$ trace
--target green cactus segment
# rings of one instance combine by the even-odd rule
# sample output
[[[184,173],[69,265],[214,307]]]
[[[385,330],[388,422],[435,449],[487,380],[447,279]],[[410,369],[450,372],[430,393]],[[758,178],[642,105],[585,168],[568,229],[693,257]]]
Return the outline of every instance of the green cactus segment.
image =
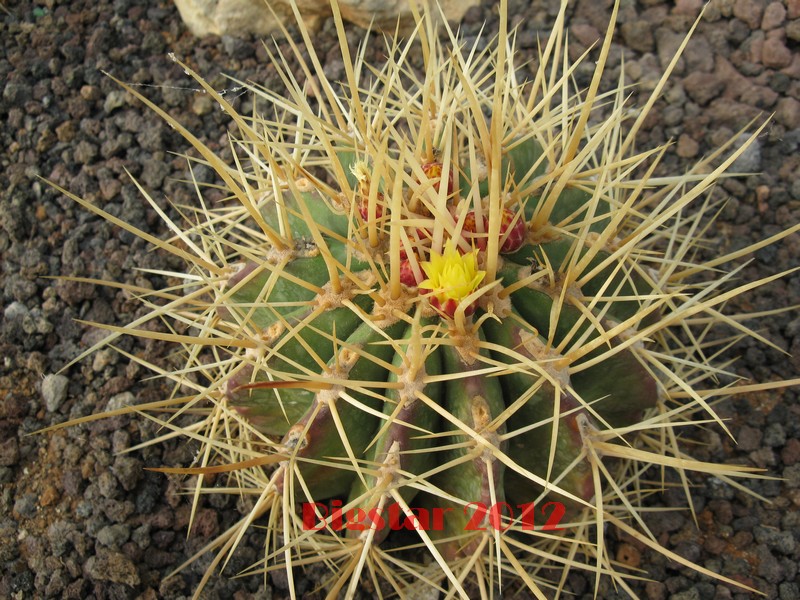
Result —
[[[559,346],[570,334],[570,339],[579,339],[590,326],[588,320],[583,318],[579,310],[575,307],[568,304],[557,304],[557,315],[553,315],[554,305],[559,299],[554,298],[555,293],[536,282],[515,291],[511,296],[512,302],[515,308],[529,325],[535,328],[541,336],[551,341],[553,346]],[[507,286],[528,276],[531,272],[529,268],[506,262],[499,271],[499,276],[503,278],[503,283]]]
[[[495,358],[508,364],[511,372],[501,378],[508,404],[513,407],[517,399],[527,398],[508,419],[510,437],[507,454],[521,467],[540,477],[553,481],[563,477],[558,485],[568,493],[588,501],[593,494],[590,468],[586,459],[579,459],[584,445],[577,419],[579,415],[588,415],[582,405],[567,391],[571,384],[568,371],[561,356],[548,348],[545,340],[529,329],[521,327],[517,318],[506,318],[500,322],[489,320],[483,325],[488,337],[496,347]],[[543,489],[523,475],[508,469],[505,478],[505,491],[516,502],[533,502]],[[535,360],[543,372],[537,375],[528,370],[514,369],[515,365]],[[550,461],[554,418],[558,419],[558,430],[556,435],[552,466],[548,468]]]
[[[488,445],[466,433],[458,433],[448,437],[444,442],[452,448],[441,451],[441,463],[451,465],[434,477],[434,484],[445,493],[469,503],[467,505],[442,497],[432,498],[432,506],[446,512],[445,527],[436,537],[462,536],[489,528],[488,513],[481,513],[480,506],[488,507],[505,499],[503,484],[504,465],[492,454],[491,449],[504,451],[506,444],[500,438],[505,431],[505,424],[498,427],[492,424],[505,408],[499,378],[478,374],[468,374],[487,366],[483,361],[463,357],[459,347],[443,346],[445,372],[462,376],[447,380],[445,394],[445,406],[448,412],[486,441]],[[477,540],[462,540],[456,542],[456,547],[449,545],[448,555],[456,551],[468,554]],[[444,422],[444,430],[457,428],[453,424]]]
[[[381,410],[381,399],[365,391],[371,383],[386,382],[388,373],[385,365],[391,360],[394,349],[385,339],[398,339],[406,325],[403,321],[398,321],[381,331],[368,322],[362,322],[349,337],[338,354],[330,362],[332,389],[318,392],[306,413],[284,436],[282,443],[297,465],[313,497],[329,497],[345,494],[349,491],[355,472],[347,467],[351,455],[360,460],[375,434],[379,418],[343,397],[344,394],[374,411]],[[337,379],[350,381],[346,387]],[[300,489],[295,489],[295,493],[301,493]]]
[[[537,178],[545,174],[548,168],[548,161],[543,157],[544,151],[541,145],[536,139],[530,137],[523,139],[516,139],[509,143],[505,153],[506,163],[510,166],[514,165],[512,175],[514,183],[518,186],[528,184]],[[503,174],[507,168],[504,164]]]
[[[220,317],[226,320],[237,320],[264,330],[284,316],[297,312],[299,308],[312,302],[321,288],[330,281],[327,260],[320,250],[310,245],[302,254],[276,265],[265,262],[262,266],[252,261],[246,263],[230,277],[226,285],[226,291],[230,293],[230,301],[217,309]],[[369,269],[369,264],[354,258],[352,250],[342,243],[330,241],[326,252],[341,265],[347,265],[350,272],[356,273]],[[235,309],[236,315],[232,315],[231,309]]]
[[[267,384],[269,380],[262,370],[256,371],[249,363],[228,379],[226,387],[226,397],[230,406],[247,419],[250,424],[262,433],[269,435],[283,436],[307,411],[314,399],[314,393],[304,389],[273,389],[266,387],[245,388],[241,386]]]
[[[575,346],[584,346],[598,338],[602,333],[597,327],[597,321],[592,321],[579,309],[577,303],[585,303],[583,299],[566,297],[562,299],[559,295],[562,291],[548,287],[549,279],[545,277],[515,291],[511,297],[513,306],[530,326],[536,329],[538,334],[549,341],[553,347],[559,347],[564,353]],[[500,271],[504,284],[509,285],[529,275],[530,269],[506,263]],[[582,358],[588,360],[606,351],[610,344],[603,344]]]
[[[280,322],[275,322],[265,330],[272,336],[265,351],[266,363],[260,366],[255,360],[230,377],[226,385],[226,397],[233,408],[249,418],[252,425],[264,433],[275,435],[284,435],[292,424],[309,409],[314,399],[314,393],[302,388],[270,388],[268,382],[285,380],[286,374],[305,375],[302,365],[313,369],[318,362],[326,363],[333,357],[334,349],[333,334],[339,339],[345,339],[355,331],[361,321],[360,315],[344,305],[323,311],[307,323],[302,325],[314,312],[314,304],[296,310]],[[366,310],[371,306],[368,296],[358,295],[352,301],[359,307]],[[246,385],[264,383],[263,387],[241,388]],[[315,356],[309,353],[311,348]]]
[[[630,425],[641,418],[643,411],[656,405],[658,396],[657,381],[636,356],[636,345],[622,350],[615,350],[623,341],[613,337],[575,362],[570,374],[571,383],[584,402],[593,404],[591,408],[615,427]],[[560,347],[567,336],[581,347],[595,340],[602,334],[598,327],[582,316],[580,309],[568,304],[557,305],[552,291],[531,284],[513,292],[512,299],[513,307],[530,326],[553,347]],[[483,325],[488,337],[494,343],[507,348],[516,348],[519,344],[510,331],[510,323],[489,320]],[[506,263],[499,273],[506,284],[512,283],[529,274],[529,270]],[[574,367],[602,355],[603,359],[600,363],[582,370]],[[506,394],[513,398],[524,392],[531,383],[527,383]],[[517,372],[505,376],[503,381],[515,381],[523,376]],[[608,332],[615,324],[601,319],[598,324]],[[566,343],[564,353],[573,347],[573,343]]]
[[[366,514],[377,507],[384,495],[383,515],[403,513],[388,494],[388,487],[397,487],[401,496],[406,503],[410,503],[417,494],[417,488],[406,485],[398,485],[399,480],[424,473],[436,467],[436,453],[432,451],[438,440],[430,435],[439,430],[440,415],[413,392],[414,383],[424,377],[433,377],[442,373],[441,354],[438,350],[430,353],[424,361],[424,368],[412,376],[407,358],[409,346],[407,342],[401,346],[402,350],[396,354],[393,363],[396,370],[390,372],[389,383],[409,381],[410,385],[404,389],[388,388],[383,410],[388,419],[379,424],[378,437],[372,444],[367,454],[367,471],[364,478],[356,478],[350,493],[350,502],[361,497],[369,490],[375,491],[369,501],[362,504]],[[443,385],[437,381],[425,385],[423,393],[437,404],[441,399]],[[383,527],[378,527],[379,521],[375,520],[376,530],[374,539],[376,543],[385,538],[394,524],[383,518]],[[408,328],[406,339],[417,329],[413,326]],[[360,532],[351,530],[354,535]],[[391,480],[384,479],[391,475]]]
[[[312,230],[308,227],[311,221],[315,224],[315,229],[320,230],[324,233],[331,232],[343,237],[347,237],[350,225],[350,220],[347,214],[334,208],[330,200],[325,198],[320,192],[314,190],[294,193],[286,192],[282,194],[282,202],[273,200],[261,206],[261,213],[267,223],[277,231],[282,231],[286,234],[291,233],[292,239],[296,241],[304,240],[309,241],[313,240]],[[310,221],[305,215],[304,210],[311,216]]]
[[[509,428],[511,435],[508,446],[508,456],[522,468],[554,484],[572,496],[589,502],[595,494],[591,468],[588,458],[582,455],[584,444],[581,428],[581,419],[588,420],[588,413],[581,403],[570,393],[562,388],[559,394],[549,384],[539,389],[543,399],[549,391],[553,395],[545,401],[527,403],[510,419]],[[534,502],[544,490],[542,486],[515,470],[506,469],[504,485],[509,499],[516,503]],[[548,499],[577,504],[570,496],[555,493],[559,498],[554,498],[552,492],[547,495]],[[554,417],[559,421],[555,439],[555,448],[551,451]],[[524,429],[538,423],[542,424],[531,429]],[[514,431],[519,431],[519,435],[514,435]],[[552,465],[548,473],[551,457]]]
[[[625,349],[605,358],[601,362],[587,369],[571,374],[571,380],[574,388],[584,402],[591,403],[591,408],[595,411],[614,428],[629,426],[640,421],[645,410],[657,406],[659,385],[652,373],[637,358],[634,351]],[[614,339],[611,344],[618,345],[619,340]]]
[[[279,319],[279,315],[287,315],[297,310],[300,303],[309,303],[317,294],[312,286],[321,287],[328,281],[329,277],[323,257],[319,253],[315,256],[294,258],[282,265],[260,267],[254,262],[247,263],[228,280],[227,288],[232,290],[230,306],[236,308],[237,318],[254,325],[263,330]],[[222,318],[231,319],[230,308],[224,305],[219,311]],[[303,281],[311,285],[305,286],[297,281]]]
[[[589,261],[581,273],[590,274],[599,269],[591,278],[581,284],[580,291],[587,305],[593,297],[614,298],[626,297],[631,299],[602,301],[596,303],[594,312],[599,314],[603,310],[611,317],[620,322],[625,321],[640,311],[644,301],[635,298],[644,298],[653,293],[653,286],[641,273],[636,271],[624,259],[612,258],[611,253],[605,250],[599,250]],[[589,250],[587,246],[578,244],[564,236],[541,244],[524,246],[518,252],[505,256],[511,261],[520,265],[528,266],[532,264],[551,269],[555,274],[568,273]]]
[[[339,340],[348,338],[362,322],[361,315],[346,306],[341,306],[320,310],[315,305],[299,310],[287,316],[284,322],[274,324],[285,334],[278,340],[268,342],[268,347],[265,351],[271,371],[278,371],[296,374],[305,374],[305,367],[317,372],[319,361],[325,362],[333,356],[335,345],[334,336]],[[353,303],[365,311],[371,308],[371,300],[366,295],[360,295],[353,298]]]
[[[598,233],[604,231],[610,222],[611,208],[608,201],[602,197],[595,199],[592,190],[567,185],[560,193],[550,212],[548,220],[552,224],[571,230],[578,226],[588,225],[587,232]],[[512,140],[506,147],[502,157],[501,175],[505,191],[523,190],[537,179],[547,172],[549,164],[544,155],[543,147],[535,138],[529,138]],[[526,220],[530,221],[538,212],[544,196],[531,195],[520,200]],[[471,168],[464,166],[460,181],[461,197],[469,197],[473,185]],[[488,176],[477,181],[479,197],[483,198],[489,195],[489,180]],[[513,185],[511,190],[505,189],[509,184]],[[465,165],[470,162],[464,159]]]
[[[528,138],[521,140],[515,140],[508,145],[502,157],[501,176],[504,183],[510,177],[515,186],[525,186],[529,184],[536,178],[544,174],[548,166],[547,160],[542,158],[543,150],[538,141],[532,138]],[[465,166],[459,180],[460,193],[462,197],[469,197],[473,186],[471,169]],[[478,181],[478,191],[481,198],[489,196],[489,180],[487,176]],[[464,165],[470,164],[468,160],[463,160]]]
[[[357,189],[359,184],[358,180],[354,173],[353,168],[356,162],[358,162],[359,158],[358,154],[352,150],[344,150],[340,149],[336,151],[336,156],[343,169],[346,180],[351,189]]]
[[[588,223],[587,231],[591,233],[602,233],[610,222],[610,210],[609,203],[601,198],[594,200],[593,193],[585,189],[576,187],[565,187],[561,192],[551,211],[548,221],[555,226],[572,231]],[[524,211],[527,221],[535,217],[542,202],[542,197],[531,196],[524,203]],[[594,202],[595,206],[590,213],[589,208]]]
[[[494,346],[492,353],[495,360],[509,365],[509,372],[500,377],[507,404],[510,405],[522,398],[527,398],[525,405],[552,404],[553,386],[544,375],[549,366],[547,362],[548,354],[544,351],[545,341],[537,335],[536,329],[523,328],[520,324],[522,317],[515,311],[512,315],[499,321],[490,318],[482,325],[488,339]],[[532,359],[541,367],[541,375],[534,374],[522,363]],[[541,351],[535,353],[533,347]],[[519,354],[518,358],[512,354]]]

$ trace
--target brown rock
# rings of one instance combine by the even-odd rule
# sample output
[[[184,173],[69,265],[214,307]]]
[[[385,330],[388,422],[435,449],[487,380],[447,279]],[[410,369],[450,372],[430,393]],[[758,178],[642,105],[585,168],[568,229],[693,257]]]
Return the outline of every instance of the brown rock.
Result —
[[[661,27],[656,30],[655,35],[657,53],[661,67],[664,69],[668,66],[677,53],[680,47],[683,42],[684,36],[673,31],[666,27]],[[685,66],[684,58],[680,58],[674,71],[677,75],[683,73]]]
[[[593,26],[589,24],[575,24],[570,27],[570,30],[574,38],[584,47],[588,47],[598,42],[601,38],[600,32]]]
[[[687,72],[700,71],[709,72],[713,70],[714,66],[714,51],[707,38],[701,36],[697,36],[689,40],[683,55],[687,66]]]
[[[51,485],[47,485],[44,489],[39,499],[40,505],[45,506],[49,506],[53,504],[58,501],[60,495],[58,491],[55,486]]]
[[[639,550],[631,544],[623,543],[618,546],[616,555],[617,561],[630,568],[635,569],[639,567],[641,563],[641,554]]]
[[[692,100],[701,106],[706,104],[713,99],[720,95],[725,88],[725,81],[715,74],[711,73],[693,72],[683,80],[683,85],[685,90]]]
[[[81,87],[80,92],[81,97],[88,101],[97,101],[101,96],[100,90],[97,86],[85,85]]]
[[[208,538],[216,535],[219,530],[218,516],[216,510],[206,508],[199,510],[193,519],[191,533],[202,538]]]
[[[791,437],[787,442],[781,452],[781,456],[782,460],[786,466],[790,466],[800,461],[800,440]]]
[[[787,156],[778,172],[778,174],[782,180],[792,182],[797,178],[797,173],[800,173],[800,156],[796,154]]]
[[[708,9],[712,9],[712,11],[718,10],[721,17],[730,18],[733,14],[733,7],[736,0],[717,0],[714,2],[709,3]]]
[[[0,445],[0,465],[6,467],[15,465],[18,461],[20,455],[18,441],[16,437],[11,437]]]
[[[715,126],[725,126],[735,130],[741,129],[753,119],[763,114],[762,111],[752,106],[726,98],[717,98],[710,103],[708,110],[708,114]]]
[[[727,59],[720,55],[715,56],[715,63],[714,74],[725,82],[726,87],[723,95],[732,98],[738,98],[744,88],[750,84],[750,80],[742,75]]]
[[[75,124],[73,120],[64,121],[64,122],[57,126],[55,130],[57,138],[59,142],[71,142],[74,138],[76,134]]]
[[[646,595],[648,600],[663,600],[666,598],[667,590],[666,586],[663,582],[657,581],[648,581],[645,587]]]
[[[766,39],[762,47],[761,60],[766,67],[778,69],[788,67],[792,61],[792,52],[786,46],[782,40],[778,38],[773,37]]]
[[[747,24],[753,30],[758,29],[762,21],[763,7],[761,3],[757,0],[736,0],[733,10],[734,16]]]
[[[740,92],[737,96],[739,100],[748,104],[759,108],[768,109],[772,107],[778,99],[779,94],[767,86],[758,85],[749,81],[746,85],[741,88]]]
[[[785,30],[787,38],[796,41],[800,41],[800,18],[789,22],[786,26]]]
[[[116,197],[121,190],[121,184],[119,180],[109,178],[100,180],[99,187],[102,198],[108,201]]]
[[[711,554],[718,555],[722,553],[727,546],[727,544],[724,540],[712,535],[707,537],[704,544],[704,548]]]
[[[800,126],[800,102],[794,98],[790,97],[785,97],[778,101],[775,113],[775,119],[788,129],[793,129]]]
[[[699,151],[699,144],[687,134],[682,134],[678,139],[676,151],[678,155],[683,158],[690,158],[696,156]]]
[[[192,104],[192,112],[198,115],[202,115],[209,114],[213,109],[213,101],[208,94],[195,94]]]
[[[762,62],[763,47],[765,42],[765,37],[762,31],[757,31],[752,34],[745,43],[744,48],[749,47],[749,62],[756,64],[761,64]]]
[[[771,3],[766,7],[761,24],[761,29],[767,31],[779,27],[784,23],[786,16],[786,10],[783,4],[779,0]]]
[[[653,35],[650,24],[645,21],[641,20],[639,21],[630,21],[622,24],[620,30],[621,34],[626,45],[632,49],[641,52],[651,52],[655,47]]]
[[[578,0],[575,4],[575,14],[580,16],[594,26],[600,31],[605,31],[608,25],[610,13],[609,12],[609,4],[595,0]]]
[[[686,15],[695,18],[699,15],[701,9],[704,3],[703,0],[676,0],[675,7],[672,12],[679,15]]]
[[[792,60],[792,64],[788,67],[781,70],[780,72],[796,80],[800,80],[800,53],[796,53]],[[788,94],[794,97],[800,96],[800,93],[795,92],[794,94],[791,89],[800,82],[797,82],[790,87]]]
[[[800,17],[800,0],[785,0],[787,11],[787,17],[790,19],[795,19]]]
[[[89,557],[84,566],[84,573],[89,577],[98,581],[109,581],[124,584],[133,587],[140,583],[140,579],[138,571],[136,567],[130,559],[123,554],[103,549],[100,549],[95,556]]]

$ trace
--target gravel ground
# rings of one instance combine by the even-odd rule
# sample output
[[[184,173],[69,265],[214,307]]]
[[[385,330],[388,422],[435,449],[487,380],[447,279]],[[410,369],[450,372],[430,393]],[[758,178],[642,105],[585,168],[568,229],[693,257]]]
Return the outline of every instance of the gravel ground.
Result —
[[[178,267],[169,258],[149,251],[146,244],[85,211],[38,179],[48,178],[150,234],[165,234],[155,211],[146,206],[124,171],[129,171],[165,206],[164,198],[190,202],[185,161],[174,155],[187,147],[172,130],[120,89],[103,71],[134,85],[214,147],[225,148],[227,120],[167,56],[173,52],[242,104],[247,101],[220,73],[267,83],[276,79],[258,39],[192,38],[169,1],[120,0],[0,3],[0,164],[0,242],[3,306],[0,376],[0,598],[179,598],[192,592],[208,561],[203,559],[171,579],[165,575],[239,516],[233,500],[209,496],[200,510],[194,532],[186,538],[190,502],[181,495],[178,481],[142,468],[190,463],[193,450],[187,443],[123,452],[155,434],[148,421],[121,417],[47,434],[28,435],[41,428],[122,404],[158,400],[166,391],[135,365],[109,349],[54,375],[102,334],[78,323],[76,319],[121,324],[136,317],[140,308],[120,291],[50,278],[61,274],[157,286],[160,278],[134,270]],[[774,233],[800,217],[800,1],[714,0],[642,136],[641,148],[673,139],[661,171],[674,173],[711,151],[754,118],[774,112],[774,118],[736,168],[761,174],[725,182],[716,193],[729,199],[713,232],[719,253]],[[697,458],[757,465],[778,478],[747,483],[765,502],[702,477],[694,480],[699,527],[683,512],[659,513],[648,521],[659,540],[679,554],[762,591],[767,598],[800,599],[800,407],[795,390],[741,396],[720,405],[739,446],[714,430],[698,432]],[[622,55],[629,79],[648,91],[698,13],[700,0],[625,2],[613,54],[616,65]],[[749,594],[698,575],[621,538],[615,548],[654,580],[635,586],[643,598],[680,600],[746,598]],[[736,370],[761,381],[795,377],[800,370],[800,319],[796,310],[766,318],[760,325],[778,350],[744,340],[728,354],[741,357]],[[579,0],[570,10],[571,53],[576,57],[598,37],[610,13],[607,1]],[[285,598],[285,581],[220,577],[208,584],[207,598]],[[535,34],[546,35],[557,1],[510,0],[511,12],[521,24],[521,52],[531,54]],[[800,304],[800,276],[794,274],[736,301],[730,310],[755,311]],[[800,239],[796,236],[754,255],[740,277],[749,280],[798,265]],[[158,343],[127,339],[118,345],[126,351],[169,364],[169,350]],[[342,73],[330,24],[315,39],[332,77]],[[463,30],[473,36],[485,20],[496,22],[489,0],[468,13]],[[254,533],[228,569],[232,573],[258,559],[260,539]],[[591,582],[575,574],[569,584],[578,597],[591,598]],[[312,578],[300,578],[299,590],[314,598]],[[677,505],[680,496],[669,491],[656,502]],[[592,76],[588,66],[576,74],[580,84]],[[599,598],[622,597],[605,585]]]

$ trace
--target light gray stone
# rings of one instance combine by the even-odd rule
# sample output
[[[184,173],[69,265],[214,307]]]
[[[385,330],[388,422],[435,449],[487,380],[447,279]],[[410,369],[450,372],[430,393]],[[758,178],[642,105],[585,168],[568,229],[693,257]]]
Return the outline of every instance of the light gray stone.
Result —
[[[41,386],[41,393],[48,411],[53,412],[57,411],[67,396],[67,393],[69,381],[67,377],[57,374],[48,374],[43,380]]]
[[[742,153],[734,162],[731,167],[732,172],[745,173],[755,173],[760,172],[762,163],[761,148],[759,140],[755,139]],[[744,134],[737,139],[736,146],[741,147],[750,136]]]
[[[107,411],[112,411],[117,410],[131,406],[135,403],[135,397],[133,393],[129,392],[123,392],[112,397],[108,402],[106,408]]]

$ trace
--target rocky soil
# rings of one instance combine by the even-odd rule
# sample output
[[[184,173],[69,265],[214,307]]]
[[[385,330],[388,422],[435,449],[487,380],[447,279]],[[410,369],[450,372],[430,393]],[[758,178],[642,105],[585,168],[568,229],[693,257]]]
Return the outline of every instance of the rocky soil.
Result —
[[[168,56],[172,51],[245,108],[249,99],[221,73],[279,87],[260,41],[249,37],[193,39],[168,0],[6,1],[0,4],[0,245],[3,310],[0,344],[0,598],[180,598],[192,592],[209,560],[204,558],[172,578],[166,575],[239,516],[235,503],[227,497],[207,497],[187,539],[190,500],[181,495],[181,481],[143,469],[191,463],[194,448],[182,442],[131,450],[156,434],[156,426],[141,418],[120,417],[49,433],[30,435],[41,428],[121,405],[159,400],[169,390],[122,355],[107,349],[60,371],[103,334],[78,320],[123,324],[142,311],[123,290],[52,277],[69,276],[157,286],[164,282],[146,270],[178,268],[173,261],[86,211],[41,180],[48,179],[150,234],[166,234],[158,216],[143,201],[125,171],[134,175],[159,203],[193,201],[180,136],[123,91],[105,72],[136,87],[223,153],[228,123],[223,115]],[[759,174],[726,181],[715,193],[728,199],[711,233],[716,254],[773,234],[800,218],[800,1],[713,0],[641,136],[641,148],[673,140],[661,171],[679,173],[753,121],[773,115],[754,147],[742,156],[736,169]],[[704,477],[693,478],[697,526],[686,512],[655,513],[648,521],[660,541],[679,554],[763,592],[767,599],[800,599],[800,404],[795,390],[739,396],[719,406],[739,444],[712,429],[696,432],[698,458],[760,466],[776,478],[745,482],[762,500]],[[609,83],[618,75],[622,57],[634,104],[652,87],[699,13],[701,0],[623,2]],[[681,600],[748,598],[749,594],[697,574],[620,538],[613,551],[653,580],[635,584],[641,598]],[[759,381],[797,377],[800,370],[800,318],[794,309],[762,320],[759,327],[775,348],[744,340],[727,354],[740,357],[736,370]],[[510,0],[523,56],[534,54],[536,36],[546,36],[558,3],[553,0]],[[572,56],[577,56],[598,39],[611,11],[607,0],[579,0],[569,11]],[[793,274],[737,300],[731,311],[761,311],[800,304],[800,275]],[[282,598],[287,595],[285,579],[212,578],[207,598]],[[799,265],[800,236],[753,254],[739,279],[751,280]],[[160,343],[124,339],[118,348],[163,365],[178,360]],[[330,78],[343,74],[330,23],[315,38]],[[234,573],[258,559],[262,540],[253,532],[226,572]],[[494,31],[494,1],[468,13],[462,30],[473,37],[485,20]],[[592,581],[575,573],[568,584],[577,597],[591,598]],[[298,576],[300,592],[317,598],[312,577]],[[681,503],[673,489],[654,502],[668,506]],[[605,584],[598,597],[607,599],[625,597]],[[588,65],[575,75],[582,85],[592,76]],[[200,181],[210,181],[210,173],[194,170]],[[364,32],[353,28],[354,42]]]

